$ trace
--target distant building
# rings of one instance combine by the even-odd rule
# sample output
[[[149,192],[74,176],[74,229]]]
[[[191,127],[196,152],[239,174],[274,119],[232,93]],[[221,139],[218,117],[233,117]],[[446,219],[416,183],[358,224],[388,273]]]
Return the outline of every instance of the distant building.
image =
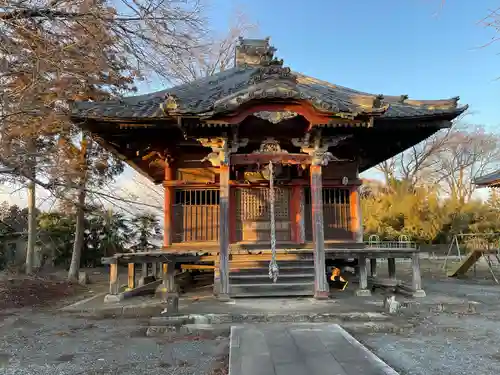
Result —
[[[1,220],[0,221],[0,265],[16,264],[23,263],[25,259],[26,249],[26,234],[23,232],[17,232],[13,227]]]

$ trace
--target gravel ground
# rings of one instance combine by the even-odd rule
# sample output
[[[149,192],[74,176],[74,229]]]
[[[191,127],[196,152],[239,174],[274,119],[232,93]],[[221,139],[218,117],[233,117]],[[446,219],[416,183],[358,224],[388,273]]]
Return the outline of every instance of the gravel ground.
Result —
[[[462,317],[445,314],[441,314],[426,319],[413,333],[387,334],[363,334],[355,336],[379,356],[403,375],[438,375],[500,374],[500,325],[496,322],[477,316]]]
[[[25,311],[23,315],[12,315],[0,318],[0,353],[0,374],[26,375],[31,374],[70,375],[139,374],[175,374],[206,375],[225,372],[217,369],[221,366],[227,353],[228,339],[223,337],[206,339],[189,337],[171,343],[165,338],[149,338],[145,336],[145,329],[140,327],[145,323],[134,319],[98,320],[87,320],[58,314],[40,313],[29,313]]]
[[[425,277],[424,286],[429,295],[440,295],[443,300],[452,297],[477,302],[477,314],[460,314],[448,312],[430,313],[426,310],[419,311],[420,323],[412,332],[388,333],[352,333],[380,357],[403,375],[467,375],[471,374],[492,375],[500,374],[500,286],[493,283],[487,270],[481,269],[476,278],[461,280],[446,278],[439,269],[440,264],[432,264],[426,263],[424,273]]]
[[[65,284],[55,284],[49,288],[44,287],[43,294],[32,288],[32,282],[26,293],[20,293],[22,286],[15,284],[8,292],[15,296],[0,312],[0,374],[74,375],[95,374],[146,374],[227,375],[226,361],[229,340],[225,337],[200,338],[188,337],[173,342],[164,337],[147,338],[145,334],[146,321],[134,319],[89,320],[57,312],[54,307],[62,303],[56,299],[50,301],[51,306],[39,306],[47,304],[46,295],[73,299]],[[477,313],[467,314],[447,311],[429,312],[429,304],[422,304],[418,309],[418,324],[411,332],[394,330],[384,333],[352,332],[355,337],[365,344],[379,356],[403,375],[452,375],[473,374],[495,375],[500,374],[500,286],[494,284],[486,269],[480,269],[476,278],[460,280],[446,278],[440,268],[440,262],[422,262],[425,288],[431,300],[441,301],[463,300],[477,303]],[[405,279],[409,274],[409,265],[398,265],[398,275]],[[22,305],[26,307],[7,311],[5,307]],[[381,275],[385,273],[385,267],[380,267]]]

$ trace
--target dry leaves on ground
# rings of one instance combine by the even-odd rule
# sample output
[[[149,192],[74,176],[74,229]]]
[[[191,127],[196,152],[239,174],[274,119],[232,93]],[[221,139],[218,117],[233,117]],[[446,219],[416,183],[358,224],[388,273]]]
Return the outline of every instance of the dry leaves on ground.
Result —
[[[229,355],[226,355],[219,357],[216,366],[210,373],[210,375],[228,375],[229,373]]]
[[[71,284],[66,281],[62,281],[57,279],[32,276],[13,276],[0,279],[0,309],[17,308],[36,306],[43,306],[55,301],[74,295],[82,290],[80,286]]]

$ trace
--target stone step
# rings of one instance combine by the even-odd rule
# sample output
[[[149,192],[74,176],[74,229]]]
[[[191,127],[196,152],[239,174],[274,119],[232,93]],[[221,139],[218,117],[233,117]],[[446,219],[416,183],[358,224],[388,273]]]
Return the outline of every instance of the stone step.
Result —
[[[294,274],[307,273],[312,272],[314,275],[314,266],[307,265],[303,265],[283,266],[278,263],[279,271],[280,275],[290,274]],[[230,274],[250,275],[267,274],[268,272],[268,265],[264,267],[246,268],[230,268]]]
[[[332,312],[324,313],[298,312],[287,312],[283,311],[252,313],[240,313],[234,312],[222,313],[188,314],[166,315],[154,316],[149,319],[149,326],[164,327],[177,327],[188,324],[213,324],[217,325],[224,324],[247,323],[269,323],[292,322],[309,322],[313,323],[326,322],[342,322],[342,324],[353,323],[377,323],[387,321],[394,321],[394,317],[378,312],[361,312],[357,311],[345,312],[336,312],[332,308]]]
[[[308,259],[284,260],[278,260],[279,275],[276,284],[269,279],[269,264],[270,260],[260,261],[245,261],[239,260],[230,262],[230,271],[229,275],[230,283],[230,296],[235,297],[255,297],[278,296],[312,296],[314,293],[314,260],[310,258]]]
[[[314,296],[314,281],[286,283],[287,282],[273,284],[270,280],[266,283],[230,284],[230,297],[253,297],[288,296]]]

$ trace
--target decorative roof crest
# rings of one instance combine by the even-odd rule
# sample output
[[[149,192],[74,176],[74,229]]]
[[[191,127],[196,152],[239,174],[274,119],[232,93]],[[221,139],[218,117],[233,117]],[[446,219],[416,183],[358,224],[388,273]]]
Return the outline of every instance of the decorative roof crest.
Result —
[[[264,81],[274,79],[283,79],[292,81],[293,83],[297,83],[297,76],[290,71],[292,70],[288,67],[283,67],[280,65],[269,65],[265,66],[261,66],[253,73],[248,82],[249,85],[255,84]]]
[[[259,111],[261,112],[257,112],[253,113],[254,116],[264,120],[266,120],[274,124],[276,124],[282,121],[284,121],[295,117],[298,116],[298,113],[289,111]]]

